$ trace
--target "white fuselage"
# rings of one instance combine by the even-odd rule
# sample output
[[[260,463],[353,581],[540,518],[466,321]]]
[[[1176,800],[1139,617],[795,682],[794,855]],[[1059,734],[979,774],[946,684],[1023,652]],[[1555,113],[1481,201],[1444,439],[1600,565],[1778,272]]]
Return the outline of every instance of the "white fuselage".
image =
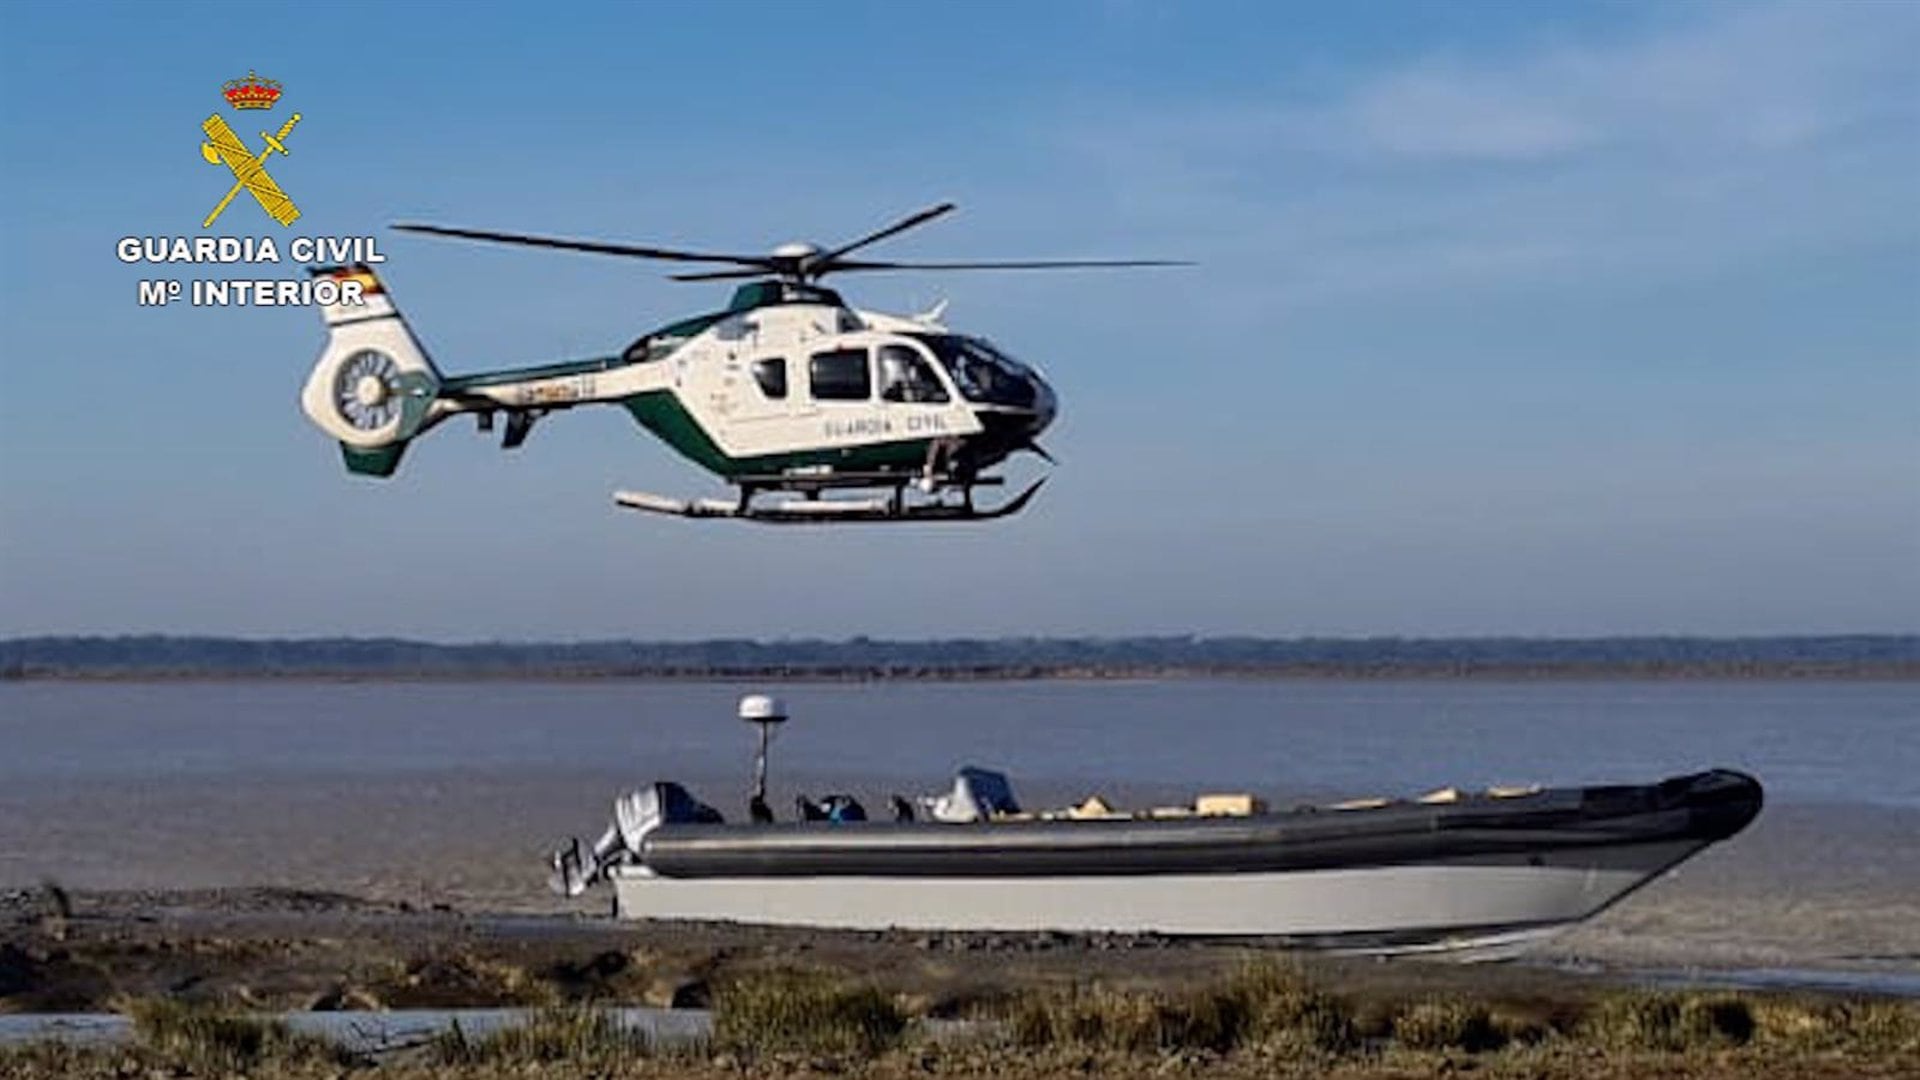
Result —
[[[975,409],[907,333],[944,331],[939,325],[821,304],[780,304],[727,315],[657,360],[614,365],[603,370],[521,378],[461,387],[458,394],[438,397],[428,406],[426,427],[463,412],[560,408],[619,400],[666,389],[728,457],[749,458],[812,449],[974,434],[982,430]],[[886,400],[876,358],[868,360],[873,392],[858,400],[835,399],[817,391],[809,368],[814,355],[860,348],[875,358],[883,345],[911,348],[922,355],[947,400],[936,402]],[[399,318],[378,318],[393,309],[381,298],[373,317],[347,312],[354,320],[335,327],[330,349],[344,356],[368,347],[397,357],[403,370],[431,370],[420,347]],[[391,429],[358,430],[337,416],[328,398],[330,385],[318,370],[306,393],[307,412],[331,435],[352,446],[379,447],[394,437]],[[784,365],[783,392],[776,395],[760,375],[770,363]]]
[[[838,400],[817,392],[809,373],[813,355],[858,348],[875,355],[883,344],[920,349],[902,334],[907,331],[928,332],[942,328],[876,313],[809,304],[782,304],[729,315],[684,343],[662,360],[620,366],[605,371],[477,387],[467,393],[501,408],[549,408],[623,399],[649,391],[672,390],[682,406],[728,457],[751,458],[795,451],[972,434],[982,430],[972,405],[948,387],[945,402],[892,402],[879,396],[880,373],[867,361],[875,392],[857,400]],[[759,374],[770,364],[784,365],[784,393],[774,396]],[[464,402],[441,402],[436,407],[448,413],[486,407],[472,399]]]

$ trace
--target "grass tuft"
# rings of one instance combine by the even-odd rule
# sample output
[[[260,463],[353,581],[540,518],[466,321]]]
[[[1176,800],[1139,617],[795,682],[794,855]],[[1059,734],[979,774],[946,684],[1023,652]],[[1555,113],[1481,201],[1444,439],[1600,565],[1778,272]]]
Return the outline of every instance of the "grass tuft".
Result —
[[[1297,966],[1268,961],[1247,965],[1228,983],[1226,991],[1246,1012],[1246,1027],[1242,1041],[1286,1052],[1312,1051],[1338,1053],[1354,1049],[1359,1041],[1354,1012],[1345,1002],[1315,985]]]
[[[1495,1023],[1488,1007],[1477,1003],[1432,999],[1415,1003],[1395,1018],[1392,1031],[1395,1042],[1408,1049],[1426,1051],[1458,1049],[1476,1053],[1500,1049],[1507,1041],[1507,1036]]]
[[[1850,999],[1835,1001],[1812,1001],[1790,998],[1761,998],[1752,1007],[1755,1041],[1771,1046],[1809,1050],[1838,1050],[1874,1054],[1920,1054],[1920,1002],[1874,999]]]
[[[1598,1045],[1613,1049],[1676,1052],[1744,1044],[1753,1036],[1756,1022],[1746,999],[1723,993],[1698,994],[1665,992],[1633,991],[1603,997],[1588,1010],[1580,1025],[1580,1034]]]
[[[22,1043],[0,1044],[0,1075],[13,1080],[68,1080],[83,1075],[97,1063],[102,1055],[100,1048],[58,1038],[44,1038]]]
[[[282,1021],[251,1016],[213,1005],[193,1004],[162,998],[140,998],[121,1002],[118,1009],[131,1019],[138,1043],[162,1058],[198,1072],[229,1073],[269,1066],[287,1067],[304,1064],[348,1064],[353,1057],[332,1041],[317,1036],[297,1033]]]
[[[907,1025],[907,1018],[891,997],[869,984],[841,985],[817,973],[783,971],[743,977],[717,988],[713,1004],[713,1040],[716,1048],[749,1058],[782,1053],[817,1054],[835,1056],[872,1056],[896,1045]]]
[[[600,1009],[583,1006],[552,1006],[536,1010],[526,1023],[507,1026],[477,1038],[468,1036],[457,1023],[434,1038],[430,1049],[435,1060],[444,1065],[517,1065],[559,1063],[602,1067],[641,1060],[652,1056],[656,1047],[646,1033],[622,1025],[612,1014]]]
[[[1008,1021],[1013,1040],[1021,1046],[1035,1048],[1062,1046],[1139,1054],[1172,1046],[1175,1027],[1180,1025],[1168,1005],[1145,993],[1130,993],[1097,986],[1025,995],[1016,1001]]]
[[[1016,1044],[1032,1048],[1060,1046],[1134,1054],[1164,1051],[1209,1051],[1224,1053],[1255,1045],[1285,1052],[1341,1052],[1358,1044],[1353,1017],[1342,1002],[1313,986],[1295,968],[1260,963],[1244,969],[1220,987],[1201,987],[1181,993],[1147,993],[1094,986],[1023,995],[1014,1001],[1007,1017],[1009,1031]]]

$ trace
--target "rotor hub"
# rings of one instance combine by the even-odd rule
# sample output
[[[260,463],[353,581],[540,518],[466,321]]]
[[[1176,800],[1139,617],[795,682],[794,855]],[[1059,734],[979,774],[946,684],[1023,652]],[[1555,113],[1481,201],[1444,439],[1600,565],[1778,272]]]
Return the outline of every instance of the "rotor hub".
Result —
[[[385,381],[372,373],[360,378],[355,384],[354,393],[355,399],[363,406],[372,407],[383,403],[389,395],[389,389]]]

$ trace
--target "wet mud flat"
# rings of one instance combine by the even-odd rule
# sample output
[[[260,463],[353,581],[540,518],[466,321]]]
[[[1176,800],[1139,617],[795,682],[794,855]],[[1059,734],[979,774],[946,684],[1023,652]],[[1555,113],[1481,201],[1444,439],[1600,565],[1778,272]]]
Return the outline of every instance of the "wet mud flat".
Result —
[[[1802,991],[1753,995],[1635,990],[1632,973],[1573,971],[1539,964],[1465,964],[1288,955],[1255,942],[1199,941],[1156,936],[822,931],[693,923],[621,924],[595,915],[488,913],[283,888],[75,893],[43,888],[0,892],[0,1012],[126,1012],[143,1035],[126,1046],[18,1045],[0,1048],[0,1075],[15,1077],[165,1075],[340,1076],[369,1069],[390,1076],[785,1076],[1435,1076],[1475,1070],[1491,1076],[1920,1076],[1920,1002]],[[531,1036],[429,1038],[385,1056],[355,1058],[296,1034],[263,1039],[273,1023],[234,1016],[475,1008],[524,1008]],[[627,1036],[601,1018],[620,1005],[704,1013],[712,1034],[674,1045]],[[145,1017],[157,1010],[175,1032]]]
[[[581,1002],[666,1008],[705,1008],[714,985],[798,969],[872,983],[905,1001],[917,1015],[954,1019],[1020,992],[1088,985],[1147,990],[1200,986],[1256,964],[1285,962],[1331,988],[1363,998],[1412,998],[1464,994],[1549,1010],[1630,985],[1739,986],[1741,969],[1698,964],[1640,968],[1580,958],[1581,929],[1532,959],[1499,963],[1301,954],[1256,940],[1179,938],[1161,935],[827,930],[698,922],[620,922],[598,914],[499,913],[285,888],[70,893],[47,886],[0,892],[0,1012],[108,1012],[125,999],[158,996],[198,999],[269,1011],[534,1007]],[[1785,990],[1884,994],[1871,967],[1807,969],[1825,979],[1775,980]]]
[[[1494,989],[1535,1000],[1578,999],[1606,983],[1591,973],[1537,965],[1475,965],[1300,956],[1250,941],[1185,939],[1149,934],[866,932],[688,922],[621,923],[599,915],[493,913],[280,888],[66,893],[44,887],[0,892],[0,1011],[99,1012],[128,997],[185,996],[273,1011],[538,1006],[576,1002],[705,1008],[714,984],[797,968],[873,982],[929,1017],[957,1017],[1020,990],[1089,983],[1142,989],[1202,984],[1257,961],[1283,959],[1354,992],[1411,995]]]

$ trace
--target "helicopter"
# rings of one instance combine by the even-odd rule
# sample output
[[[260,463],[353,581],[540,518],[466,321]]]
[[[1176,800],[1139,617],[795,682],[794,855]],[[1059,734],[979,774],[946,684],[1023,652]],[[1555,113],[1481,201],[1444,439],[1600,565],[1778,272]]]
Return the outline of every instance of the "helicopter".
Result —
[[[595,403],[622,405],[640,425],[682,456],[733,486],[735,497],[678,499],[637,491],[616,491],[618,506],[690,518],[725,518],[767,523],[982,521],[1018,514],[1045,483],[1044,475],[996,506],[976,505],[975,489],[1005,485],[992,469],[1022,451],[1053,461],[1036,440],[1057,415],[1057,396],[1041,373],[982,337],[958,332],[943,323],[944,303],[923,314],[900,316],[855,308],[820,281],[832,274],[882,271],[1037,270],[1188,265],[1162,259],[903,262],[851,258],[856,252],[955,210],[945,201],[833,248],[790,242],[765,255],[716,253],[421,224],[395,224],[397,230],[434,236],[646,259],[705,267],[669,275],[687,282],[741,280],[726,307],[648,331],[615,356],[448,376],[434,365],[378,275],[366,263],[310,268],[312,275],[358,285],[359,301],[319,305],[329,337],[302,391],[302,410],[339,445],[350,473],[391,477],[411,440],[456,415],[473,413],[483,433],[501,419],[503,449],[524,445],[535,422],[555,412]]]

